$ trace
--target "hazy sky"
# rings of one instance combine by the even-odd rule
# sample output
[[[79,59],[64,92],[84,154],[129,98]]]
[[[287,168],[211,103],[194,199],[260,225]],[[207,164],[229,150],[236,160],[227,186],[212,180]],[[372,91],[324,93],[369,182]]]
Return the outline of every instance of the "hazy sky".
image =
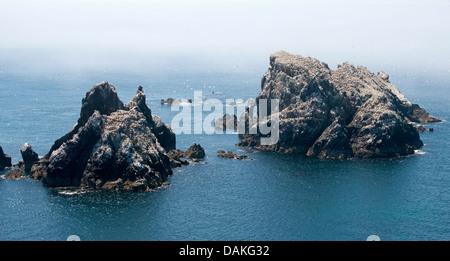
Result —
[[[178,0],[144,1],[95,0],[43,1],[0,0],[0,51],[21,50],[43,50],[74,54],[78,52],[153,54],[216,54],[225,57],[234,57],[242,55],[249,57],[262,57],[267,60],[269,54],[282,49],[292,53],[316,57],[332,65],[346,61],[364,65],[375,64],[382,66],[404,66],[414,68],[436,69],[450,75],[450,1],[410,0],[377,1],[373,0],[325,1],[247,1],[243,0],[205,1],[184,1]]]

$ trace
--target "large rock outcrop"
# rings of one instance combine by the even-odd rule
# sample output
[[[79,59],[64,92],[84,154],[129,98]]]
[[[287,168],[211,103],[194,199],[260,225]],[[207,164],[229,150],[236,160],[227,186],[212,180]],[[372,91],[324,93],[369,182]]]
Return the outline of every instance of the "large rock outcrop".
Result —
[[[347,62],[341,65],[335,70],[331,70],[328,65],[313,58],[294,55],[281,51],[270,56],[270,66],[261,83],[261,92],[255,101],[258,105],[261,99],[279,99],[279,142],[273,145],[260,145],[261,134],[241,134],[242,141],[237,145],[246,146],[254,146],[262,149],[288,153],[297,153],[322,158],[348,158],[352,157],[369,158],[391,157],[411,154],[423,145],[418,132],[412,123],[424,123],[439,122],[440,120],[430,115],[421,107],[408,101],[389,80],[389,76],[384,72],[373,74],[367,68],[360,66],[356,67]],[[248,127],[248,109],[241,119],[246,120],[246,127]],[[258,129],[261,122],[257,122],[253,127]],[[269,120],[273,117],[268,111]]]
[[[11,157],[9,155],[5,154],[4,153],[2,148],[0,145],[0,171],[8,167],[11,167],[12,165]]]
[[[114,86],[106,82],[103,82],[94,86],[83,99],[79,120],[71,131],[56,141],[47,155],[34,164],[31,170],[31,176],[42,181],[46,185],[54,187],[81,186],[79,187],[121,190],[148,190],[161,186],[172,172],[166,149],[175,148],[175,136],[170,127],[160,121],[158,117],[152,115],[150,109],[145,102],[145,94],[140,86],[132,101],[128,105],[123,103],[118,97]]]

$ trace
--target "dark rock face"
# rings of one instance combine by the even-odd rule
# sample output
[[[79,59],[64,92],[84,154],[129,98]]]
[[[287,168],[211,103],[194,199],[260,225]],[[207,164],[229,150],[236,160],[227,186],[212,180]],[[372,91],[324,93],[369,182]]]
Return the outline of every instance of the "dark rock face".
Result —
[[[244,134],[240,135],[243,140],[237,145],[244,146],[254,146],[261,149],[289,153],[305,154],[313,157],[338,159],[354,157],[369,158],[391,157],[411,154],[423,145],[417,130],[411,123],[415,122],[420,123],[438,122],[440,120],[430,115],[422,108],[415,104],[410,103],[389,80],[389,76],[382,71],[376,75],[361,66],[355,67],[349,63],[338,66],[337,70],[328,69],[328,65],[313,58],[290,54],[281,51],[271,55],[269,69],[262,79],[261,92],[256,101],[257,105],[261,99],[279,99],[279,140],[277,144],[261,146],[259,142],[261,136],[257,134],[252,135]],[[245,120],[248,115],[242,115]]]
[[[31,144],[25,143],[22,147],[20,151],[23,159],[24,164],[24,168],[26,171],[30,171],[32,166],[35,162],[39,161],[39,157],[37,153],[33,151],[30,145]]]
[[[16,169],[12,170],[7,174],[3,177],[6,179],[19,179],[25,177],[25,176],[24,172],[20,169]]]
[[[146,103],[146,96],[143,90],[142,86],[139,86],[137,93],[129,104],[128,107],[132,108],[135,107],[139,109],[144,115],[151,128],[153,133],[156,137],[161,146],[167,151],[175,149],[176,141],[176,137],[174,133],[170,127],[166,124],[162,122],[160,118],[152,114],[150,109]]]
[[[169,125],[163,123],[159,117],[153,115],[152,118],[152,131],[158,140],[161,146],[167,151],[172,150],[176,148],[176,136],[172,129],[171,129]]]
[[[77,123],[70,132],[65,135],[59,139],[55,141],[48,154],[50,154],[55,150],[60,147],[63,143],[70,139],[77,133],[78,129],[84,126],[90,117],[95,111],[99,111],[100,115],[109,115],[114,112],[120,109],[127,109],[123,103],[118,97],[115,87],[107,82],[104,82],[94,85],[92,89],[86,93],[86,96],[82,100],[82,104],[79,118]]]
[[[216,120],[214,126],[217,129],[222,130],[231,129],[236,130],[238,125],[238,120],[235,114],[225,114],[223,117]]]
[[[94,112],[94,111],[98,111],[102,115],[109,115],[114,112],[120,109],[124,109],[124,104],[118,97],[115,87],[107,82],[102,82],[102,83],[95,85],[91,90],[87,92],[85,97],[83,98],[80,116],[78,123],[82,127],[89,119]],[[138,93],[142,92],[142,87],[138,88]]]
[[[173,133],[170,128],[162,123],[156,124],[153,120],[155,116],[151,116],[151,111],[145,103],[145,94],[140,86],[136,95],[128,105],[124,105],[118,98],[114,86],[106,82],[94,86],[86,95],[82,102],[83,104],[77,125],[67,134],[55,142],[49,153],[33,165],[31,172],[31,176],[40,180],[45,184],[52,187],[76,186],[99,189],[140,191],[147,190],[161,186],[172,172],[169,159],[164,148],[160,143],[154,132],[158,124],[165,127],[156,134],[170,137]],[[175,137],[165,142],[167,147],[175,147]]]
[[[4,153],[2,148],[0,145],[0,171],[1,171],[6,168],[11,167],[12,165],[11,157],[9,155],[5,154]]]
[[[194,143],[189,149],[185,151],[184,156],[190,158],[194,160],[198,160],[204,158],[205,156],[205,152],[203,148],[198,144]]]

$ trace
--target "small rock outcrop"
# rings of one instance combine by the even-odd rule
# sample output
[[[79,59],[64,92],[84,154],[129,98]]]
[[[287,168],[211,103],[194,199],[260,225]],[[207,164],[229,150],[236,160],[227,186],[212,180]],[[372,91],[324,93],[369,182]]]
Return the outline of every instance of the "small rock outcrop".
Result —
[[[351,157],[364,158],[377,158],[392,157],[413,154],[415,150],[423,146],[418,131],[411,123],[425,123],[440,122],[418,105],[410,103],[389,80],[389,75],[383,71],[375,75],[366,68],[361,66],[356,67],[347,62],[341,65],[335,70],[331,70],[328,65],[313,58],[294,55],[281,51],[270,56],[270,67],[261,82],[261,92],[255,101],[257,105],[261,99],[279,99],[279,106],[277,115],[279,119],[279,141],[273,145],[260,145],[261,134],[240,134],[242,141],[237,145],[244,146],[252,146],[261,149],[287,153],[297,153],[322,158],[342,159]],[[248,109],[242,117],[248,128]],[[261,122],[257,122],[255,127],[259,128]],[[273,116],[269,111],[268,121]]]
[[[202,159],[205,157],[205,152],[201,145],[199,144],[194,143],[192,146],[185,151],[184,156],[189,158],[195,161]]]
[[[174,105],[183,103],[183,100],[182,99],[167,98],[167,100],[161,99],[161,105]],[[189,100],[184,100],[187,103],[192,103],[192,99],[187,99]]]
[[[184,165],[189,165],[189,162],[183,158],[185,154],[181,149],[173,149],[175,150],[170,150],[167,154],[170,160],[170,165],[173,169],[174,168],[180,167]]]
[[[223,130],[229,129],[236,130],[238,125],[238,120],[235,114],[225,114],[223,117],[216,120],[214,126],[216,129]]]
[[[184,158],[192,159],[195,163],[196,162],[205,157],[205,153],[203,148],[198,144],[194,143],[188,150],[184,151],[180,149],[176,149],[170,150],[167,154],[170,160],[170,165],[173,169],[174,168],[180,167],[184,165],[189,165],[189,161]]]
[[[222,150],[217,151],[218,155],[217,156],[221,158],[230,159],[235,159],[242,160],[248,158],[248,156],[246,155],[238,155],[230,151],[226,152]]]
[[[23,159],[25,172],[26,171],[30,171],[32,166],[35,162],[39,161],[39,157],[37,153],[33,151],[31,146],[29,143],[25,143],[22,147],[20,151]]]
[[[121,102],[117,95],[115,87],[107,82],[103,82],[94,86],[83,98],[79,121],[70,132],[57,140],[48,153],[32,166],[31,177],[41,180],[45,184],[51,187],[58,187],[77,186],[86,188],[141,191],[148,190],[161,186],[172,172],[169,159],[164,148],[175,148],[175,136],[169,126],[161,122],[155,122],[155,118],[146,104],[143,89],[139,87],[137,93],[128,105]],[[164,137],[164,147],[159,141],[158,137]]]
[[[8,172],[9,173],[4,176],[5,179],[19,179],[25,177],[25,175],[23,171],[19,168],[18,169],[14,169]]]
[[[12,166],[12,164],[11,157],[9,155],[5,154],[4,153],[2,148],[0,145],[0,171],[4,170],[4,169]]]
[[[420,124],[419,123],[416,127],[416,128],[419,133],[426,132],[434,132],[434,128],[430,128],[428,129],[424,126]]]
[[[422,125],[417,125],[416,128],[418,132],[424,132],[429,131]]]

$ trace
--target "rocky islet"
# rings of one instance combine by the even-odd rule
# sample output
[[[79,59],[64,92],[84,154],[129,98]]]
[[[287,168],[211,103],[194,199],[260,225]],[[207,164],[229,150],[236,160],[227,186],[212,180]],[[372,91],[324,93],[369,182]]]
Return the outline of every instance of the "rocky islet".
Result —
[[[418,132],[413,123],[431,123],[441,121],[430,115],[421,107],[408,101],[390,81],[387,73],[381,72],[376,75],[363,66],[355,66],[347,62],[341,65],[335,70],[330,69],[328,65],[314,58],[295,55],[280,51],[271,55],[269,69],[263,77],[261,83],[261,92],[256,99],[256,105],[262,99],[279,99],[279,106],[277,115],[279,119],[279,142],[273,145],[260,145],[260,139],[264,135],[244,133],[240,134],[242,140],[238,145],[285,153],[296,153],[321,158],[336,159],[355,158],[379,158],[394,157],[412,154],[423,145]],[[253,126],[249,126],[249,109],[240,118],[246,121],[246,126],[259,129],[264,122],[258,122]],[[275,117],[269,113],[268,119]]]
[[[127,190],[139,191],[152,189],[161,186],[172,172],[166,151],[175,148],[175,136],[170,127],[151,114],[151,109],[145,104],[145,94],[142,87],[139,87],[137,93],[128,105],[121,102],[113,85],[107,82],[103,82],[94,86],[83,98],[79,121],[70,132],[56,141],[49,152],[32,167],[30,176],[41,181],[51,187],[65,187],[70,186],[100,189]]]

